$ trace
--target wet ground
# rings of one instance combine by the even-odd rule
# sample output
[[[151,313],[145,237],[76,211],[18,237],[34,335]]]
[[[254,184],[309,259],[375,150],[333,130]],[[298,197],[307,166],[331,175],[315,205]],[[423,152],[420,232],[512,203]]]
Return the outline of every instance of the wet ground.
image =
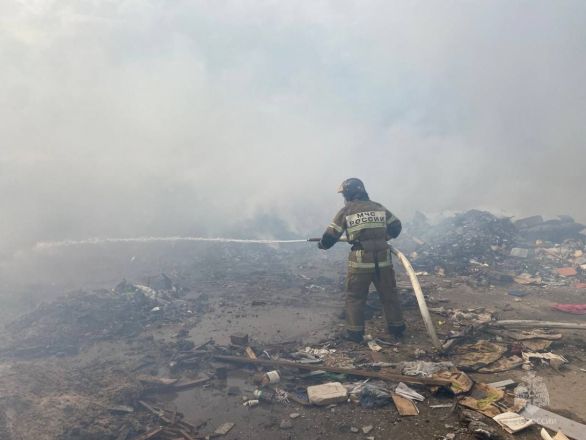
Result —
[[[111,433],[124,420],[104,416],[103,406],[140,392],[133,377],[138,373],[171,374],[165,366],[165,354],[180,328],[188,329],[188,338],[198,345],[212,339],[219,345],[227,344],[232,333],[248,333],[255,346],[267,347],[295,342],[300,345],[314,345],[332,338],[342,325],[343,295],[342,289],[345,249],[326,254],[312,249],[227,246],[206,245],[204,249],[195,250],[191,247],[138,249],[104,248],[101,255],[61,255],[59,262],[51,260],[37,266],[41,275],[34,283],[43,289],[19,286],[19,292],[28,292],[20,302],[11,297],[21,311],[33,306],[42,298],[47,300],[68,288],[91,287],[112,287],[122,278],[144,282],[155,273],[166,272],[185,289],[187,298],[197,301],[198,310],[188,321],[148,327],[138,339],[99,341],[77,355],[29,360],[0,359],[0,437],[11,440],[81,438],[89,432],[100,438],[100,432]],[[242,396],[250,397],[254,388],[254,368],[230,368],[226,380],[214,380],[204,386],[174,394],[157,394],[149,397],[156,402],[184,413],[187,421],[205,432],[212,432],[224,422],[236,423],[225,439],[353,439],[358,438],[439,439],[453,432],[458,440],[471,438],[459,421],[456,412],[449,408],[429,408],[433,404],[454,402],[450,396],[431,396],[419,406],[420,416],[400,417],[393,405],[371,410],[347,403],[330,408],[304,407],[298,404],[262,404],[250,410],[242,405]],[[504,319],[544,319],[562,321],[584,322],[584,318],[550,310],[552,302],[583,302],[584,291],[568,287],[561,288],[505,286],[497,287],[471,287],[465,279],[421,276],[424,292],[432,298],[430,306],[491,308]],[[558,372],[548,368],[539,368],[536,372],[545,379],[550,395],[550,408],[577,420],[586,419],[586,397],[582,391],[586,385],[585,334],[564,331],[564,338],[552,346],[552,350],[570,359],[569,369]],[[405,312],[409,327],[408,338],[399,346],[382,350],[389,361],[413,360],[417,349],[432,351],[417,308],[407,308]],[[78,268],[81,261],[101,261],[83,283],[81,274],[70,268],[68,260],[78,262],[73,267]],[[525,374],[521,369],[493,375],[472,375],[482,381],[491,382],[508,378],[519,379]],[[381,314],[377,311],[368,325],[368,333],[383,336]],[[51,282],[48,275],[59,268],[68,285]],[[443,317],[433,315],[439,333],[445,333]],[[527,290],[527,296],[518,299],[507,293],[512,290]],[[369,425],[374,427],[368,435],[351,431]],[[532,430],[515,438],[536,438],[536,431]],[[400,286],[408,286],[406,276],[399,271]],[[285,372],[285,381],[296,382],[295,374]],[[281,429],[282,420],[291,420],[291,428]],[[289,419],[290,413],[300,413],[297,419]],[[72,430],[81,420],[86,426]],[[345,349],[358,350],[350,344]],[[11,319],[5,310],[4,319]],[[138,265],[136,255],[141,255]]]

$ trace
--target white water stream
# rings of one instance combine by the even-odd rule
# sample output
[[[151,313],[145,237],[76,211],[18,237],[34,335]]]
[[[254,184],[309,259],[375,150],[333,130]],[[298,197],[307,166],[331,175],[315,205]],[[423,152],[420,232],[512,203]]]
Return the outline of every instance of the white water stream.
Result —
[[[270,244],[293,243],[307,243],[306,239],[286,240],[258,239],[243,239],[216,237],[217,238],[201,237],[187,237],[173,236],[171,237],[147,237],[125,238],[93,238],[81,240],[48,241],[44,242],[40,242],[35,245],[35,249],[41,250],[46,249],[62,247],[109,244],[114,243],[143,243],[166,242],[177,242],[186,241],[209,242],[232,243],[257,244]]]

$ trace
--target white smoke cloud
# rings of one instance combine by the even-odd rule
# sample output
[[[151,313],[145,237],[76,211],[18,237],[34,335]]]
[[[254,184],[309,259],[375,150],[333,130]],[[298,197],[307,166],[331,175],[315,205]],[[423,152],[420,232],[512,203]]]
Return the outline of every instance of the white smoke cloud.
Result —
[[[106,236],[205,234],[233,228],[259,211],[280,215],[302,233],[327,222],[341,203],[334,190],[344,177],[363,177],[371,196],[404,218],[416,209],[431,211],[485,207],[505,210],[513,214],[570,213],[586,221],[582,197],[585,155],[581,129],[586,112],[586,27],[586,4],[579,1],[495,1],[491,2],[331,1],[284,2],[270,1],[3,1],[0,6],[0,197],[3,201],[0,223],[0,243],[6,250],[38,241]]]

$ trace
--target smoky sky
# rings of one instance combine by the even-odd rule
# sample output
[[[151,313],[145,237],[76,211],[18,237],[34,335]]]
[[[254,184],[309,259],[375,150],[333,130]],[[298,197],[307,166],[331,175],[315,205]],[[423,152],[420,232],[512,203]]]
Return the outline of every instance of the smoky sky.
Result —
[[[586,3],[582,1],[260,1],[133,0],[129,1],[1,0],[0,7],[0,242],[4,252],[44,240],[172,234],[208,235],[237,230],[240,224],[258,216],[279,216],[301,235],[327,224],[342,202],[335,188],[345,177],[362,177],[372,198],[385,204],[400,217],[408,217],[417,209],[429,212],[480,207],[515,215],[570,214],[586,221],[584,194],[586,91]],[[264,234],[261,220],[257,236]]]

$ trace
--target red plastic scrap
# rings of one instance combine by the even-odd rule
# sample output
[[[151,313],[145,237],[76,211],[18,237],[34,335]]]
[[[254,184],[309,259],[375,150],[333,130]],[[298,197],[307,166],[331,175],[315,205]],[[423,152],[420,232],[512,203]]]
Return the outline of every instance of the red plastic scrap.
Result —
[[[586,283],[580,283],[580,282],[575,284],[575,288],[582,289],[586,289]]]
[[[568,313],[577,314],[586,314],[586,304],[553,304],[552,309]]]
[[[577,275],[577,271],[575,268],[571,267],[566,267],[564,268],[560,268],[556,269],[558,273],[562,276],[567,277],[575,276]]]

